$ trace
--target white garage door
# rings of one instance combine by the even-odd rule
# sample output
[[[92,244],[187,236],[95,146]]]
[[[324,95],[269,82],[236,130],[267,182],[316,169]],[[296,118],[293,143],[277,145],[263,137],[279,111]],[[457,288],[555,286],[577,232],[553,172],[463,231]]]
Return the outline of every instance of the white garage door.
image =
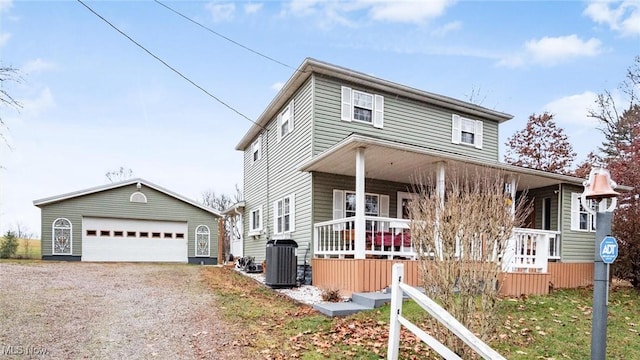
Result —
[[[82,261],[110,261],[133,262],[187,262],[187,235],[188,227],[186,222],[175,222],[84,217],[82,227]]]

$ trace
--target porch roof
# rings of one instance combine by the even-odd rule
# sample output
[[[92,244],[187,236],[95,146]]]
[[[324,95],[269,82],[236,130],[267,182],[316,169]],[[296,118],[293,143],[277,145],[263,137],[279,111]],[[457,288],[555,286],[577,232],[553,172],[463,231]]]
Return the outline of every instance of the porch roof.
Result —
[[[581,186],[585,179],[516,166],[494,161],[489,161],[471,158],[444,151],[377,138],[353,133],[335,145],[314,157],[302,165],[299,170],[309,172],[321,172],[351,176],[355,176],[355,165],[356,149],[365,147],[365,166],[366,178],[370,178],[405,183],[409,183],[419,175],[435,176],[436,164],[443,161],[456,167],[460,173],[471,171],[478,166],[486,167],[517,177],[517,190],[522,190],[542,187],[566,183]]]

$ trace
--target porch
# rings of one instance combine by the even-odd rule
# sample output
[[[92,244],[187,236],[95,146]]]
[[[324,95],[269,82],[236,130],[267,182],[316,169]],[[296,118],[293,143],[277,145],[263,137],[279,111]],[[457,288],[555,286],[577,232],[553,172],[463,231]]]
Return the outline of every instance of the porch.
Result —
[[[386,287],[390,284],[391,267],[393,263],[403,262],[407,271],[406,281],[413,286],[421,286],[417,260],[418,256],[411,241],[410,220],[393,218],[366,216],[365,234],[358,239],[355,230],[355,218],[351,217],[318,223],[314,225],[314,258],[312,262],[314,284],[322,288],[336,288],[348,293],[377,291]],[[559,274],[553,275],[549,269],[550,260],[559,259],[559,232],[537,229],[515,228],[508,243],[503,256],[503,294],[514,295],[519,292],[530,294],[547,294],[551,278],[557,278],[566,270],[557,265],[552,269]],[[577,286],[583,286],[590,273],[586,272],[586,277],[579,277]]]

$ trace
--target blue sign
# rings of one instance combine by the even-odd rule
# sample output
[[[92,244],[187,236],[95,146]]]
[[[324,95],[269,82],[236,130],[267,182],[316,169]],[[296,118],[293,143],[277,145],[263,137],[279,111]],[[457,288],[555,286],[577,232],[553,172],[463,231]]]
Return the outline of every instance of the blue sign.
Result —
[[[610,236],[606,236],[602,241],[600,245],[600,256],[605,264],[612,264],[617,257],[618,255],[618,246],[617,242],[615,238]]]

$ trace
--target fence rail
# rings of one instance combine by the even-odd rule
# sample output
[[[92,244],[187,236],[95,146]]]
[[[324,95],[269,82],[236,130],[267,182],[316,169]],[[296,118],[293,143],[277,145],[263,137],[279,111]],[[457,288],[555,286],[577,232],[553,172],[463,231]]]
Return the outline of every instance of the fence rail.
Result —
[[[387,359],[392,360],[397,359],[399,354],[400,328],[404,326],[412,332],[441,356],[446,359],[462,359],[443,344],[419,328],[402,316],[402,310],[403,296],[405,293],[426,311],[459,338],[479,355],[484,359],[497,360],[507,360],[490,347],[459,322],[443,308],[436,303],[424,294],[403,282],[404,272],[404,264],[399,263],[393,265],[392,274],[392,289],[391,308],[389,341]]]

